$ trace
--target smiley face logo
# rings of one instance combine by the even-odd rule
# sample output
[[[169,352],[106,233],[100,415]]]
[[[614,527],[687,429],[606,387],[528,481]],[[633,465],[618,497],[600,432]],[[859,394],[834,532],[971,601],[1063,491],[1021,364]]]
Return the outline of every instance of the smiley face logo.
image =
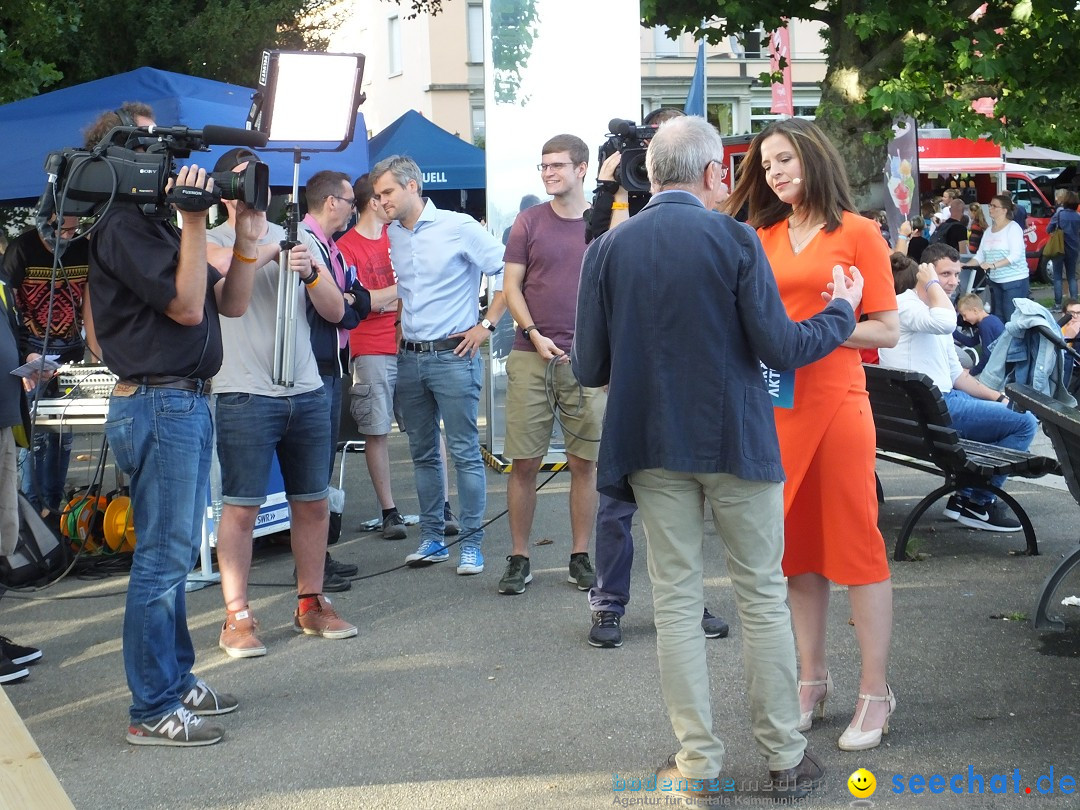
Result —
[[[876,780],[873,774],[868,770],[864,768],[860,768],[849,776],[847,784],[850,792],[854,797],[861,799],[868,798],[873,795],[876,789]]]

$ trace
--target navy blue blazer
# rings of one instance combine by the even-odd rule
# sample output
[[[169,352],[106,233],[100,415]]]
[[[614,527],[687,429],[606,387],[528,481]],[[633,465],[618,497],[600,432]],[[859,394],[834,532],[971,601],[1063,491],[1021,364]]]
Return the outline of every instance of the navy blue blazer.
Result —
[[[787,317],[770,267],[755,231],[728,216],[707,210],[698,198],[684,190],[657,193],[642,211],[592,243],[585,254],[580,282],[572,367],[582,386],[610,386],[599,459],[598,490],[618,499],[634,500],[626,477],[637,470],[659,468],[682,472],[729,473],[745,480],[784,481],[771,398],[764,384],[759,359],[774,370],[792,369],[822,358],[849,337],[856,323],[849,303],[835,300],[814,318],[795,323]]]

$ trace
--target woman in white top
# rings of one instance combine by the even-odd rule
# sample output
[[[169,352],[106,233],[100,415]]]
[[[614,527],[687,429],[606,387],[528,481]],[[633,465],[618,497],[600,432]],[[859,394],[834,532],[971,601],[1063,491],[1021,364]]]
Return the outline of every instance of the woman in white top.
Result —
[[[1008,194],[998,194],[993,197],[989,205],[991,227],[984,232],[977,252],[966,266],[978,266],[987,271],[991,296],[991,311],[1007,323],[1014,309],[1013,299],[1029,297],[1029,271],[1027,263],[1023,229],[1011,219],[1015,206]]]

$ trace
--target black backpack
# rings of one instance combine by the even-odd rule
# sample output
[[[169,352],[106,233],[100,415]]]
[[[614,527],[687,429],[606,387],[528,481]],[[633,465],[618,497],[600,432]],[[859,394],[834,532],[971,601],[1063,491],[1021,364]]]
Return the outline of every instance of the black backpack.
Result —
[[[929,239],[929,244],[945,243],[945,238],[953,228],[958,226],[962,227],[962,223],[955,220],[949,219],[939,225],[932,234]]]
[[[44,584],[56,578],[69,565],[71,558],[68,544],[61,541],[23,494],[18,492],[18,501],[20,529],[16,549],[10,556],[0,556],[0,584],[9,587],[19,587]]]

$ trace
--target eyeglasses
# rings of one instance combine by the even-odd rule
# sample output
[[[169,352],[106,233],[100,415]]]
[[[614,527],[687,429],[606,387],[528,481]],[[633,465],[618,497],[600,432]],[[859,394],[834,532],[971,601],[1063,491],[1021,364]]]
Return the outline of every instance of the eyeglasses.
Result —
[[[705,167],[706,171],[710,165],[715,164],[720,167],[720,174],[721,180],[726,180],[729,173],[729,167],[720,160],[710,160]]]
[[[552,169],[557,171],[565,168],[574,166],[575,164],[571,162],[554,162],[552,163],[541,163],[536,165],[537,170],[542,173]]]
[[[351,198],[347,198],[332,194],[328,196],[346,203],[351,207],[355,205],[355,197]]]
[[[1080,317],[1080,310],[1067,310],[1067,314],[1072,318],[1076,318]]]

